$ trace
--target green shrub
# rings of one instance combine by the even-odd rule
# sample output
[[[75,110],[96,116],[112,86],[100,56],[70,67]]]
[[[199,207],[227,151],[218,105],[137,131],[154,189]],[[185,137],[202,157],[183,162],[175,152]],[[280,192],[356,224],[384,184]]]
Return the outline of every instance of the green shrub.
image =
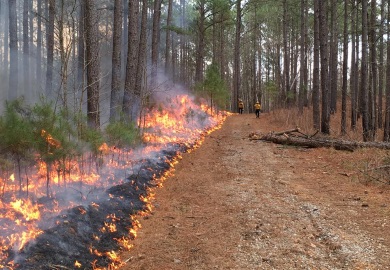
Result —
[[[139,130],[137,128],[134,124],[135,123],[127,123],[120,121],[122,122],[117,122],[111,123],[106,127],[105,132],[105,133],[107,137],[107,143],[111,146],[115,146],[119,148],[128,147],[134,146],[135,145],[140,142]]]

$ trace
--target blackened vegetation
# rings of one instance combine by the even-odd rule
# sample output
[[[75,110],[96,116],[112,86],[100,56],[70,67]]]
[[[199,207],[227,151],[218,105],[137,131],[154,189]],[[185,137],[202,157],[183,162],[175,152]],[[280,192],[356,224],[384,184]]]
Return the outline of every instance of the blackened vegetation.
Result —
[[[17,269],[76,269],[75,264],[77,260],[81,265],[81,269],[91,269],[95,267],[106,267],[113,261],[107,254],[112,251],[120,251],[121,247],[117,240],[123,237],[128,239],[134,237],[128,232],[134,225],[130,216],[140,211],[145,210],[146,204],[140,200],[140,196],[146,196],[148,187],[155,185],[153,179],[160,177],[170,168],[169,162],[177,156],[178,152],[184,152],[188,149],[184,145],[174,144],[167,150],[160,151],[155,159],[142,159],[140,168],[137,173],[128,177],[125,183],[111,187],[105,192],[106,196],[87,206],[78,206],[65,211],[55,218],[53,227],[47,229],[33,241],[25,245],[21,252],[17,254],[10,253],[10,260],[15,260]],[[115,224],[116,230],[112,231],[108,229],[107,224]]]

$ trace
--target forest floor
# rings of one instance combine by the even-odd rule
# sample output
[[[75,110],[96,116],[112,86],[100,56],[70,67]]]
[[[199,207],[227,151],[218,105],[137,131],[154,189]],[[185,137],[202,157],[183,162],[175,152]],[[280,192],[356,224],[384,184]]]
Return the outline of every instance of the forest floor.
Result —
[[[155,190],[154,210],[149,216],[140,220],[142,226],[131,250],[120,255],[125,263],[121,269],[338,269],[390,269],[390,185],[378,181],[368,175],[372,168],[378,167],[387,155],[385,151],[373,149],[362,149],[352,152],[321,148],[310,149],[279,145],[260,141],[250,141],[248,135],[252,132],[265,133],[295,128],[275,121],[273,115],[263,113],[258,120],[254,114],[235,115],[228,117],[223,126],[206,137],[202,145],[192,152],[183,154],[182,158],[175,167],[174,175],[165,180],[163,187]]]

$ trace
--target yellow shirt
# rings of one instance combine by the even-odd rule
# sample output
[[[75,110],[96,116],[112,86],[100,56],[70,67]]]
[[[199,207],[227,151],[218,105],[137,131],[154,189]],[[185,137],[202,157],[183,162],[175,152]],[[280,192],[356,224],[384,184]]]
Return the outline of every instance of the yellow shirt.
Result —
[[[255,107],[256,110],[260,110],[261,109],[261,105],[258,103],[256,103],[254,107]]]

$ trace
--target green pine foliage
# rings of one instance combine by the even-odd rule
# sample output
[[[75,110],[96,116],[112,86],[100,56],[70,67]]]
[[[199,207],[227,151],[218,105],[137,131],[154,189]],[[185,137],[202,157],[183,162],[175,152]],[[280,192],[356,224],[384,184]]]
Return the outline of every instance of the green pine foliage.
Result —
[[[107,138],[107,143],[111,146],[115,146],[119,148],[130,147],[135,145],[141,142],[141,137],[140,139],[139,131],[132,121],[130,124],[123,121],[111,123],[107,126],[105,130],[105,134]]]
[[[96,169],[101,165],[104,153],[100,150],[104,142],[118,148],[132,147],[142,142],[138,129],[134,123],[127,123],[123,121],[111,123],[105,128],[104,132],[88,127],[86,119],[73,114],[66,110],[56,110],[54,105],[44,100],[32,107],[27,106],[22,99],[5,103],[5,111],[0,118],[0,176],[7,180],[11,173],[15,173],[15,178],[19,180],[19,191],[21,192],[25,186],[29,184],[27,174],[28,168],[32,168],[37,162],[42,161],[47,164],[46,184],[47,196],[50,196],[50,170],[56,170],[59,177],[66,183],[66,177],[71,171],[71,161],[78,160],[84,160],[90,163],[96,162]],[[89,168],[95,167],[89,164]]]
[[[0,151],[1,159],[4,160],[10,159],[15,163],[17,170],[19,182],[19,192],[21,192],[23,183],[22,178],[22,162],[31,159],[33,147],[32,138],[33,138],[31,121],[27,120],[30,112],[23,107],[23,100],[19,99],[11,102],[6,102],[4,115],[0,117]],[[3,163],[4,167],[2,168],[10,168],[9,164]]]
[[[216,108],[225,109],[228,103],[229,99],[229,93],[225,81],[223,81],[220,75],[220,71],[218,65],[213,63],[207,67],[206,72],[205,79],[202,85],[197,88],[198,92],[201,96],[209,99],[212,107]]]

